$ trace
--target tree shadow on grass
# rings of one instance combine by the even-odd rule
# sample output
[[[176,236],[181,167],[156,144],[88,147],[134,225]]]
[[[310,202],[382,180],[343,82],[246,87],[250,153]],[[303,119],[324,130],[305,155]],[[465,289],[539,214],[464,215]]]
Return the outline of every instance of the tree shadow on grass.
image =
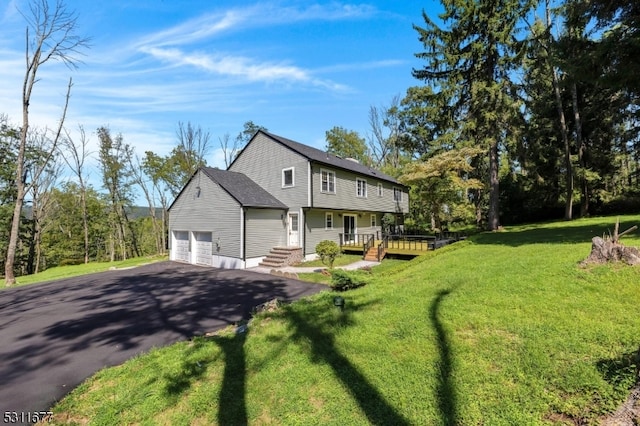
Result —
[[[193,383],[201,378],[205,373],[209,365],[215,363],[220,356],[210,357],[208,352],[201,354],[197,353],[206,346],[205,341],[201,338],[196,338],[189,342],[188,348],[180,354],[182,361],[180,370],[175,374],[164,374],[163,378],[166,383],[164,390],[165,395],[175,403],[182,395],[186,391],[190,388]]]
[[[225,363],[222,384],[219,395],[218,420],[218,424],[223,425],[248,425],[246,405],[246,358],[244,346],[248,332],[248,328],[243,331],[238,331],[232,335],[228,336],[216,336],[213,341],[223,350]]]
[[[429,317],[436,332],[439,355],[439,371],[437,395],[439,409],[445,425],[456,425],[458,420],[457,405],[457,397],[455,388],[452,378],[452,358],[449,341],[447,334],[439,317],[440,309],[443,299],[451,293],[451,290],[441,290],[431,304],[429,312]]]
[[[638,378],[638,374],[640,366],[640,353],[637,351],[631,351],[614,358],[603,359],[596,362],[596,366],[607,382],[617,387],[621,386],[628,389],[635,384],[639,383]]]
[[[325,363],[332,368],[335,376],[349,392],[358,404],[366,416],[370,424],[385,425],[406,425],[411,424],[387,402],[383,396],[345,355],[341,354],[336,346],[335,339],[332,329],[354,325],[350,313],[363,308],[365,304],[356,305],[347,303],[347,307],[341,314],[336,315],[334,306],[323,306],[319,303],[302,313],[295,309],[288,309],[284,316],[293,331],[293,339],[298,342],[302,341],[310,345],[314,360]],[[330,302],[328,296],[326,302]]]

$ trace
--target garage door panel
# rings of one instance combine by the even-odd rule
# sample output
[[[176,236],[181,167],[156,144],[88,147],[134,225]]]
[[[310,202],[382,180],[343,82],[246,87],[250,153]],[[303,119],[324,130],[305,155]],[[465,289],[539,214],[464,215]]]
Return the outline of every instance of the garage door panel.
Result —
[[[195,236],[196,238],[196,257],[195,261],[197,264],[212,265],[212,232],[197,232]]]
[[[174,249],[174,260],[180,261],[189,262],[190,253],[189,252],[189,235],[187,231],[174,231],[175,246]]]

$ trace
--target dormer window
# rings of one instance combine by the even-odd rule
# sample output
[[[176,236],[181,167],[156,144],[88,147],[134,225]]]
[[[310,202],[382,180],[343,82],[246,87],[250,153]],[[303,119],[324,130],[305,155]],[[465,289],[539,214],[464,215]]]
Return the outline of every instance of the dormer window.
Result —
[[[292,166],[291,168],[283,169],[282,172],[282,187],[285,188],[293,187],[294,185],[294,169]]]

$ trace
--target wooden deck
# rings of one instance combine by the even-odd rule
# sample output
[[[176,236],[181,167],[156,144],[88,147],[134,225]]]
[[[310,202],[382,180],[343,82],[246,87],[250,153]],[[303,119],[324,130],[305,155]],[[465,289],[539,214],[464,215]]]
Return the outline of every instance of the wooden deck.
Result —
[[[430,250],[434,248],[430,248],[428,242],[411,242],[411,244],[403,244],[405,241],[389,241],[387,249],[387,253],[402,255],[418,255]],[[346,252],[363,254],[364,244],[354,244],[352,245],[343,245],[342,250]],[[374,247],[378,247],[383,240],[375,240]]]
[[[361,235],[349,234],[341,234],[341,250],[345,252],[362,254],[366,259],[368,253],[371,258],[374,252],[378,251],[379,261],[387,254],[416,256],[425,253],[430,250],[434,250],[464,238],[456,234],[444,234],[437,236],[426,235],[406,236],[389,236],[382,240],[380,235],[366,234]],[[381,244],[384,247],[377,251]]]

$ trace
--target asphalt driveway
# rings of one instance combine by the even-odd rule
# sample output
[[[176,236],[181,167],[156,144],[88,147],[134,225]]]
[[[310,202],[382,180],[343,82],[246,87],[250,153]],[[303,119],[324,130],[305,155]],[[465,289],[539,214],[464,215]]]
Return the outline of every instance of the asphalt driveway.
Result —
[[[116,365],[155,346],[163,346],[222,328],[248,318],[253,308],[275,298],[288,302],[321,291],[327,287],[249,271],[207,268],[171,262],[160,262],[132,269],[111,271],[36,285],[0,291],[0,411],[30,412],[46,410],[85,379],[103,367]]]

